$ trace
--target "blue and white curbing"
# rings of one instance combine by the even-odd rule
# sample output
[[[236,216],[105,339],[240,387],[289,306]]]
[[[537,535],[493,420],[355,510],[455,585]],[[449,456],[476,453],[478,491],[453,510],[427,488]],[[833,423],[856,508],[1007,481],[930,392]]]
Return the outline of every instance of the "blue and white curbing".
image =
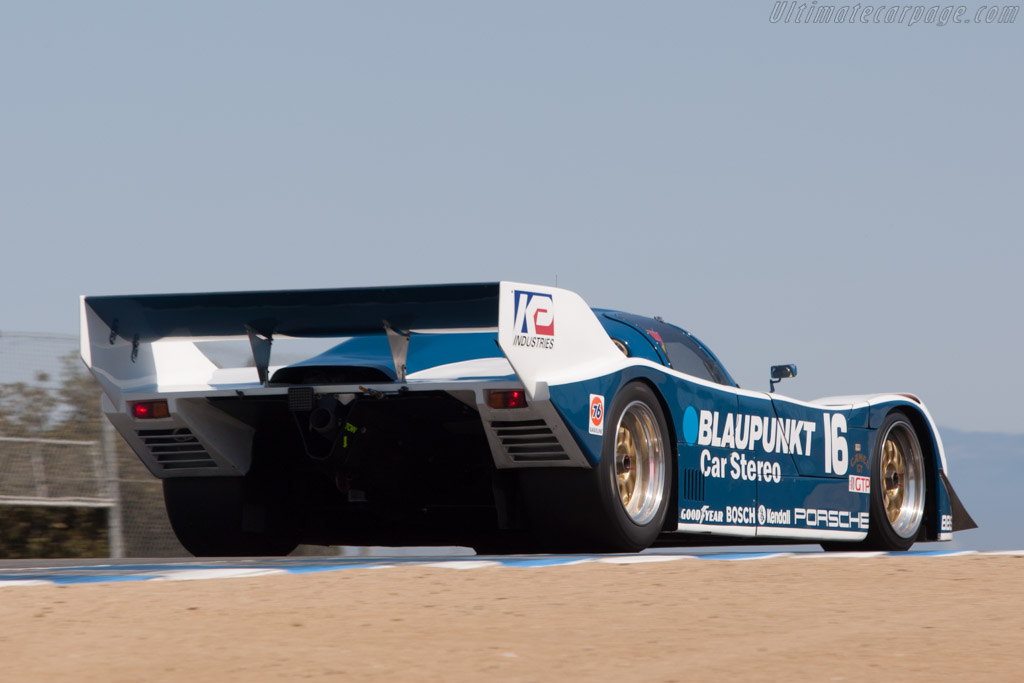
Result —
[[[436,557],[336,558],[295,558],[212,561],[208,562],[182,561],[163,564],[103,564],[48,568],[0,568],[0,588],[149,581],[185,581],[309,574],[344,570],[407,567],[468,570],[502,567],[515,568],[535,568],[568,566],[592,563],[622,565],[672,562],[686,560],[740,561],[786,558],[795,559],[851,559],[885,557],[951,557],[975,555],[1024,557],[1024,550],[1008,551],[918,551],[903,553],[869,552],[786,552],[691,554],[503,556],[478,558],[454,557],[449,559]]]

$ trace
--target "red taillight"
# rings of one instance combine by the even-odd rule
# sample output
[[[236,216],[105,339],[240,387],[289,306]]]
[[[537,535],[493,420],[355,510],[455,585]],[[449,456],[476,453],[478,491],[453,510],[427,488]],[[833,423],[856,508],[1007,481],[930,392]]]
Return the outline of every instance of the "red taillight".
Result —
[[[155,400],[153,401],[145,401],[135,402],[130,404],[130,410],[133,417],[137,419],[153,419],[166,418],[170,416],[167,400]]]
[[[523,408],[527,406],[525,390],[508,390],[506,391],[493,391],[489,393],[488,400],[489,407],[493,409],[506,409]]]

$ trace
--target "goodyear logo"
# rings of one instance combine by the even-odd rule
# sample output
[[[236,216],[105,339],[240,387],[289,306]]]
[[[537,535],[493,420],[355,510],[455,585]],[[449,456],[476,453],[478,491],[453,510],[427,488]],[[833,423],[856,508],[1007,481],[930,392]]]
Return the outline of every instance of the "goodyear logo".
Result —
[[[679,518],[680,522],[694,522],[698,524],[702,524],[706,522],[715,523],[722,523],[724,519],[724,513],[720,510],[712,510],[709,505],[704,505],[700,508],[681,508]]]
[[[514,301],[513,346],[548,349],[552,349],[554,345],[554,308],[552,295],[522,290],[514,290]]]

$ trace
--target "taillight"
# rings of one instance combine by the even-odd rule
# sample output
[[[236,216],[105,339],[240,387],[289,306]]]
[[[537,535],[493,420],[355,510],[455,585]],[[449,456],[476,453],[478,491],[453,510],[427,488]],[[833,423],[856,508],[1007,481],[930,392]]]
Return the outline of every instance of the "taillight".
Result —
[[[170,417],[167,400],[154,400],[152,401],[142,401],[130,403],[130,411],[133,417],[137,419],[157,419]]]
[[[488,404],[491,409],[505,409],[524,408],[527,406],[525,390],[506,390],[504,391],[490,391],[488,398]]]

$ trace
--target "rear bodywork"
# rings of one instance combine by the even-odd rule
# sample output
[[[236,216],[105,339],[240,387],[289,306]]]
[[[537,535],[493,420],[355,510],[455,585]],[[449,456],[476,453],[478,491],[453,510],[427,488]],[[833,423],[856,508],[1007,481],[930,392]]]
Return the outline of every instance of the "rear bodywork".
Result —
[[[304,542],[335,544],[475,544],[492,534],[528,532],[539,524],[536,495],[551,495],[551,487],[533,483],[598,466],[604,441],[616,435],[602,422],[604,406],[629,383],[642,382],[656,393],[668,426],[672,461],[671,505],[659,543],[670,544],[729,542],[859,541],[871,527],[868,480],[878,427],[893,410],[906,414],[920,438],[928,473],[927,509],[918,540],[949,540],[954,530],[972,525],[949,484],[941,439],[926,408],[914,395],[886,394],[806,402],[738,388],[711,353],[690,337],[706,355],[705,370],[674,366],[662,337],[682,331],[655,320],[590,308],[576,293],[557,288],[500,281],[495,283],[359,289],[97,297],[81,298],[82,357],[103,388],[105,414],[155,476],[163,479],[258,478],[274,505],[286,507]],[[140,416],[134,406],[166,400],[166,416]],[[278,349],[291,343],[300,348],[298,356],[279,361]],[[209,350],[227,344],[239,352],[226,361]],[[512,407],[503,401],[512,391],[526,395]],[[314,341],[320,346],[304,355],[301,349]]]

